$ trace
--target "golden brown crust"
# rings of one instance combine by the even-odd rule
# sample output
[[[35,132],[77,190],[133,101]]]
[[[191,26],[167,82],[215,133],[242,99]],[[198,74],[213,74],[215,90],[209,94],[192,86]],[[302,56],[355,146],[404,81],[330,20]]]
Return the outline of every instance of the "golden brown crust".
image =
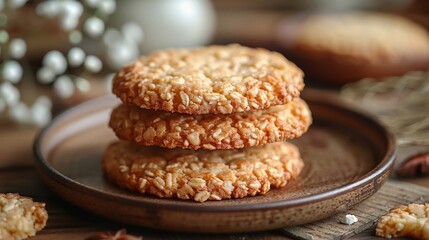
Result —
[[[415,239],[429,240],[429,204],[410,204],[406,206],[401,205],[394,208],[386,215],[381,217],[377,225],[376,231],[376,235],[380,237],[392,238],[393,237],[407,237]]]
[[[397,15],[381,13],[355,11],[351,12],[338,13],[318,14],[307,17],[300,26],[300,30],[295,39],[294,44],[297,54],[301,51],[313,58],[323,61],[327,59],[337,60],[339,63],[348,62],[356,64],[379,65],[389,65],[394,63],[415,62],[423,61],[427,63],[429,59],[429,34],[423,27],[403,17]]]
[[[103,170],[108,179],[121,186],[137,192],[151,194],[163,198],[192,199],[199,202],[203,202],[207,200],[218,200],[230,198],[240,198],[260,194],[264,194],[272,187],[283,187],[300,173],[304,165],[297,148],[292,144],[284,142],[268,144],[264,146],[234,150],[216,150],[212,151],[202,150],[197,151],[191,150],[176,149],[168,150],[156,147],[143,147],[129,142],[119,141],[111,144],[106,150],[102,162]]]
[[[281,105],[262,110],[251,112],[228,114],[230,115],[218,114],[193,115],[141,109],[134,106],[123,104],[114,109],[112,113],[109,125],[120,139],[137,143],[146,146],[155,145],[167,148],[171,148],[206,149],[210,150],[219,149],[233,149],[254,146],[296,138],[306,132],[312,120],[310,111],[304,101],[298,98],[293,101],[285,105]]]
[[[302,71],[280,54],[266,50],[249,48],[238,45],[229,45],[225,46],[213,46],[202,48],[165,50],[156,52],[141,58],[123,69],[116,75],[113,81],[113,91],[124,103],[133,104],[142,108],[192,114],[201,114],[216,113],[227,114],[262,109],[289,102],[299,95],[304,86]]]
[[[45,207],[45,203],[33,202],[31,198],[23,197],[17,194],[10,193],[6,194],[0,193],[0,239],[24,239],[28,237],[33,236],[39,231],[45,227],[48,216]]]

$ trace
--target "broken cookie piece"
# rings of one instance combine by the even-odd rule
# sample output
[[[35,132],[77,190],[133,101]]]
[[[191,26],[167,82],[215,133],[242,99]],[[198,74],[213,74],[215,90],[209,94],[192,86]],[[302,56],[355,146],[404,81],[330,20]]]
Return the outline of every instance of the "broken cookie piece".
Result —
[[[5,194],[0,192],[0,239],[8,240],[11,239],[24,239],[28,237],[33,236],[39,231],[45,227],[48,216],[47,212],[45,209],[45,203],[35,202],[30,198],[20,196],[20,195],[11,193]]]
[[[406,206],[401,205],[394,208],[386,215],[381,217],[377,225],[376,231],[376,235],[380,237],[390,238],[395,237],[407,237],[416,239],[429,240],[429,204],[410,204]]]

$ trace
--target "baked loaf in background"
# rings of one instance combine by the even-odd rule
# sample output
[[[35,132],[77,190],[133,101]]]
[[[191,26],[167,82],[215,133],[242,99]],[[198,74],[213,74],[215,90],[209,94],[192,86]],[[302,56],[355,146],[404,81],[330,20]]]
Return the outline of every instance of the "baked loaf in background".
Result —
[[[286,50],[288,56],[304,70],[308,78],[312,81],[320,81],[335,84],[342,84],[359,80],[367,77],[376,78],[401,75],[407,72],[415,70],[429,70],[429,35],[425,28],[412,21],[397,15],[373,12],[354,11],[353,12],[323,13],[297,17],[284,22],[279,32],[279,42]]]

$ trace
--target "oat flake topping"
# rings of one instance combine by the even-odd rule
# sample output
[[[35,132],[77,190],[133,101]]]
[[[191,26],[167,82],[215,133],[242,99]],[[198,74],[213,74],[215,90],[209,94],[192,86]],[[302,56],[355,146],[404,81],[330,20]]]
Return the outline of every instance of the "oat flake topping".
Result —
[[[299,95],[304,86],[303,79],[303,72],[281,54],[263,49],[255,49],[236,45],[214,46],[199,48],[162,50],[140,58],[120,71],[113,80],[113,92],[125,103],[133,104],[142,108],[192,114],[199,114],[216,113],[227,114],[267,108],[274,105],[284,104],[291,101]]]

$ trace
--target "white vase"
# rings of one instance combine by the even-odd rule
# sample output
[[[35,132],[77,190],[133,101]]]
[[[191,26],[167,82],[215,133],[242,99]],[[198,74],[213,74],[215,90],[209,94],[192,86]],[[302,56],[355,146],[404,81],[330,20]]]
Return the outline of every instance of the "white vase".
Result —
[[[144,33],[144,39],[141,45],[142,53],[147,53],[159,49],[177,47],[188,47],[204,45],[210,42],[215,28],[215,15],[213,7],[209,0],[132,0],[122,1],[117,1],[117,10],[111,17],[111,24],[118,27],[129,21],[133,21],[141,25]]]

